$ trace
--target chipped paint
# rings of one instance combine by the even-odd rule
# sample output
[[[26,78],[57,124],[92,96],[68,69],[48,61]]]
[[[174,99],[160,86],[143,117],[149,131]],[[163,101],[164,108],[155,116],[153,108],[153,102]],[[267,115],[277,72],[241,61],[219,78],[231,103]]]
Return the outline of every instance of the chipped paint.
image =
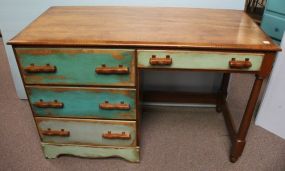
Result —
[[[25,68],[31,64],[40,65],[44,65],[49,64],[57,67],[56,73],[33,73],[33,74],[23,71],[23,77],[26,84],[53,84],[62,85],[66,84],[75,85],[101,85],[124,86],[135,86],[135,81],[134,50],[122,50],[118,49],[114,50],[95,49],[67,48],[16,48],[16,52],[21,66],[20,68]],[[125,66],[129,68],[130,72],[129,74],[112,74],[108,75],[104,74],[97,74],[94,68],[102,66],[100,65],[105,64],[111,67],[115,67],[121,65]]]
[[[38,126],[41,137],[43,142],[52,143],[77,144],[84,144],[100,146],[121,146],[123,147],[136,146],[136,121],[124,121],[102,120],[80,119],[68,119],[50,118],[36,117],[35,119]],[[131,138],[126,140],[124,139],[106,139],[101,136],[109,131],[114,132],[124,132],[129,133]],[[50,136],[42,135],[41,132],[46,130],[49,128],[52,130],[59,130],[63,129],[70,132],[70,137]]]
[[[66,117],[91,118],[119,119],[136,119],[136,105],[135,101],[136,97],[136,93],[135,89],[130,89],[94,88],[65,87],[53,87],[27,86],[26,89],[28,93],[29,99],[31,104],[38,102],[41,98],[44,101],[52,101],[57,100],[65,104],[63,108],[39,108],[33,105],[31,105],[33,112],[36,116],[43,116]],[[108,110],[100,109],[99,105],[105,101],[109,101],[111,103],[119,103],[122,101],[125,103],[130,105],[130,110]]]

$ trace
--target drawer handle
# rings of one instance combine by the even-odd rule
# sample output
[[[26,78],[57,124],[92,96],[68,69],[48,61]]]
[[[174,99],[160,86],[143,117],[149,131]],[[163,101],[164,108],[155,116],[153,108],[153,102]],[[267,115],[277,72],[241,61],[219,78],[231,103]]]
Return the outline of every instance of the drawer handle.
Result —
[[[172,63],[172,57],[171,59],[170,55],[166,55],[166,57],[164,58],[159,58],[155,56],[157,55],[151,55],[153,56],[149,59],[149,63],[152,65],[171,65]]]
[[[131,138],[131,135],[128,133],[123,132],[121,133],[112,133],[111,131],[107,131],[109,132],[102,134],[102,137],[106,139],[120,139],[127,140]]]
[[[239,61],[234,58],[232,58],[230,62],[229,60],[229,64],[230,68],[240,69],[244,69],[249,68],[253,65],[252,64],[249,59],[250,58],[245,58],[245,60],[243,61]]]
[[[70,136],[70,131],[65,131],[64,129],[58,130],[51,130],[51,128],[46,129],[48,130],[42,130],[41,133],[46,136],[62,136],[66,137]]]
[[[274,30],[275,32],[279,32],[279,28],[275,28]]]
[[[117,67],[107,67],[106,64],[102,64],[101,67],[97,67],[96,70],[95,70],[97,74],[128,74],[129,72],[129,68],[127,67],[122,66],[124,65],[120,65]]]
[[[106,102],[100,104],[99,106],[101,109],[108,110],[130,110],[130,105],[123,102],[123,101],[119,103],[112,104],[107,101],[104,101]]]
[[[46,66],[37,66],[33,64],[30,64],[30,66],[24,68],[25,71],[29,73],[55,73],[57,70],[56,66],[52,66],[49,64],[44,65]]]
[[[45,102],[41,99],[40,100],[40,101],[34,103],[33,105],[40,108],[63,108],[64,106],[65,105],[61,102],[58,102],[57,100]]]

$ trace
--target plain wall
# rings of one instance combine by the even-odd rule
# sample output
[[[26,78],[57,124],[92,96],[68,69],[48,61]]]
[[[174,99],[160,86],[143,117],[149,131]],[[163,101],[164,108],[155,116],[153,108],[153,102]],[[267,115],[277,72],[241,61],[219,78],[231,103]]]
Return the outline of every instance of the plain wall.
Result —
[[[283,51],[278,53],[277,56],[269,81],[266,91],[259,109],[258,114],[256,120],[256,124],[285,139],[285,95],[284,91],[285,85],[285,74],[284,76],[285,70],[285,50],[284,52],[285,46],[285,34],[284,32],[283,37],[281,44],[281,49],[282,47]]]
[[[177,7],[213,8],[220,9],[233,9],[244,10],[244,0],[179,0],[181,1],[173,0],[143,0],[145,1],[137,0],[96,0],[98,1],[90,0],[23,0],[0,0],[0,26],[3,36],[4,44],[13,37],[42,13],[51,6],[128,6],[144,6]],[[219,74],[189,73],[189,72],[173,74],[163,72],[149,73],[144,73],[144,89],[168,89],[181,91],[185,90],[194,91],[215,91],[218,86],[220,78]],[[19,98],[25,99],[26,95],[22,83],[11,46],[4,45],[6,50],[15,86]]]

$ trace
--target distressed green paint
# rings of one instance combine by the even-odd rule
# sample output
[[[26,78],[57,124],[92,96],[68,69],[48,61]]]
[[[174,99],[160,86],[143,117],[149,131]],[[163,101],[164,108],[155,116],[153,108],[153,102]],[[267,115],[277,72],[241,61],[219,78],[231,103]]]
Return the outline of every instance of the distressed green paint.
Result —
[[[86,144],[100,146],[121,146],[125,147],[130,146],[136,146],[136,121],[121,121],[101,120],[79,119],[78,120],[74,119],[58,119],[40,118],[36,118],[37,123],[40,134],[43,142],[52,143],[75,144]],[[102,137],[102,134],[106,133],[109,131],[116,133],[120,133],[125,132],[131,134],[131,138],[127,140],[117,139],[106,139]],[[46,136],[41,134],[41,130],[46,130],[49,128],[52,130],[59,130],[63,129],[70,132],[70,137],[50,136]]]
[[[220,70],[237,70],[235,69],[229,69],[229,62],[232,58],[236,58],[236,60],[245,60],[245,58],[249,58],[252,63],[252,67],[248,69],[237,69],[240,71],[258,71],[261,67],[263,56],[254,54],[232,54],[213,52],[199,52],[179,51],[148,51],[138,51],[138,68],[166,68],[189,69],[197,69]],[[157,56],[157,57],[161,57],[165,58],[166,55],[170,55],[172,59],[172,65],[166,66],[153,66],[149,64],[149,60],[153,54]]]
[[[95,158],[117,157],[120,157],[131,162],[139,162],[139,147],[128,147],[124,148],[120,147],[98,147],[88,146],[70,145],[66,145],[50,144],[42,143],[42,147],[46,158],[51,159],[57,158],[60,155],[70,155],[82,157]]]
[[[18,59],[23,69],[31,64],[42,66],[48,64],[52,65],[57,67],[57,73],[29,73],[23,72],[24,76],[24,80],[26,84],[62,84],[85,85],[103,85],[126,86],[134,86],[134,78],[133,80],[134,71],[132,66],[134,63],[134,50],[116,50],[96,51],[96,49],[88,51],[79,51],[75,53],[69,53],[69,49],[64,49],[60,50],[53,54],[54,53],[33,54],[32,51],[40,51],[44,49],[37,48],[39,49],[23,48],[16,49]],[[122,65],[129,68],[130,72],[129,74],[109,74],[111,75],[98,74],[95,72],[95,68],[99,67],[103,64],[106,64],[106,66],[113,67],[117,67],[118,65]],[[114,53],[118,53],[118,56],[114,56],[111,52],[113,51]],[[49,48],[45,48],[44,50],[49,50]]]
[[[136,119],[136,105],[135,101],[136,97],[136,93],[135,89],[127,89],[119,88],[121,89],[103,88],[95,88],[57,87],[39,87],[27,86],[26,88],[31,104],[32,109],[35,115],[37,116],[70,117],[79,117],[92,118],[115,119]],[[119,103],[122,101],[130,105],[130,110],[108,110],[100,109],[99,104],[105,101],[109,101],[109,103]],[[34,103],[39,101],[41,99],[44,101],[52,101],[57,100],[65,105],[63,108],[40,108],[33,105]]]

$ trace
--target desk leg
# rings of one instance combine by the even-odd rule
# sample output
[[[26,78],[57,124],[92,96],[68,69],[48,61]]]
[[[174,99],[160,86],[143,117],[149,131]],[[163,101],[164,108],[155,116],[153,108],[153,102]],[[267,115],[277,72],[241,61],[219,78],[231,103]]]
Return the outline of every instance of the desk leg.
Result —
[[[258,76],[256,76],[256,78],[247,104],[246,109],[241,122],[240,125],[239,129],[236,135],[234,136],[233,143],[231,151],[230,160],[232,162],[236,162],[239,157],[240,157],[242,153],[246,142],[245,140],[251,121],[254,111],[258,98],[263,81],[263,78],[261,78]]]
[[[222,108],[224,104],[224,99],[226,99],[227,95],[227,91],[230,77],[230,73],[224,73],[223,76],[220,89],[218,93],[217,94],[217,100],[216,107],[216,111],[220,113],[221,111],[222,113]]]

